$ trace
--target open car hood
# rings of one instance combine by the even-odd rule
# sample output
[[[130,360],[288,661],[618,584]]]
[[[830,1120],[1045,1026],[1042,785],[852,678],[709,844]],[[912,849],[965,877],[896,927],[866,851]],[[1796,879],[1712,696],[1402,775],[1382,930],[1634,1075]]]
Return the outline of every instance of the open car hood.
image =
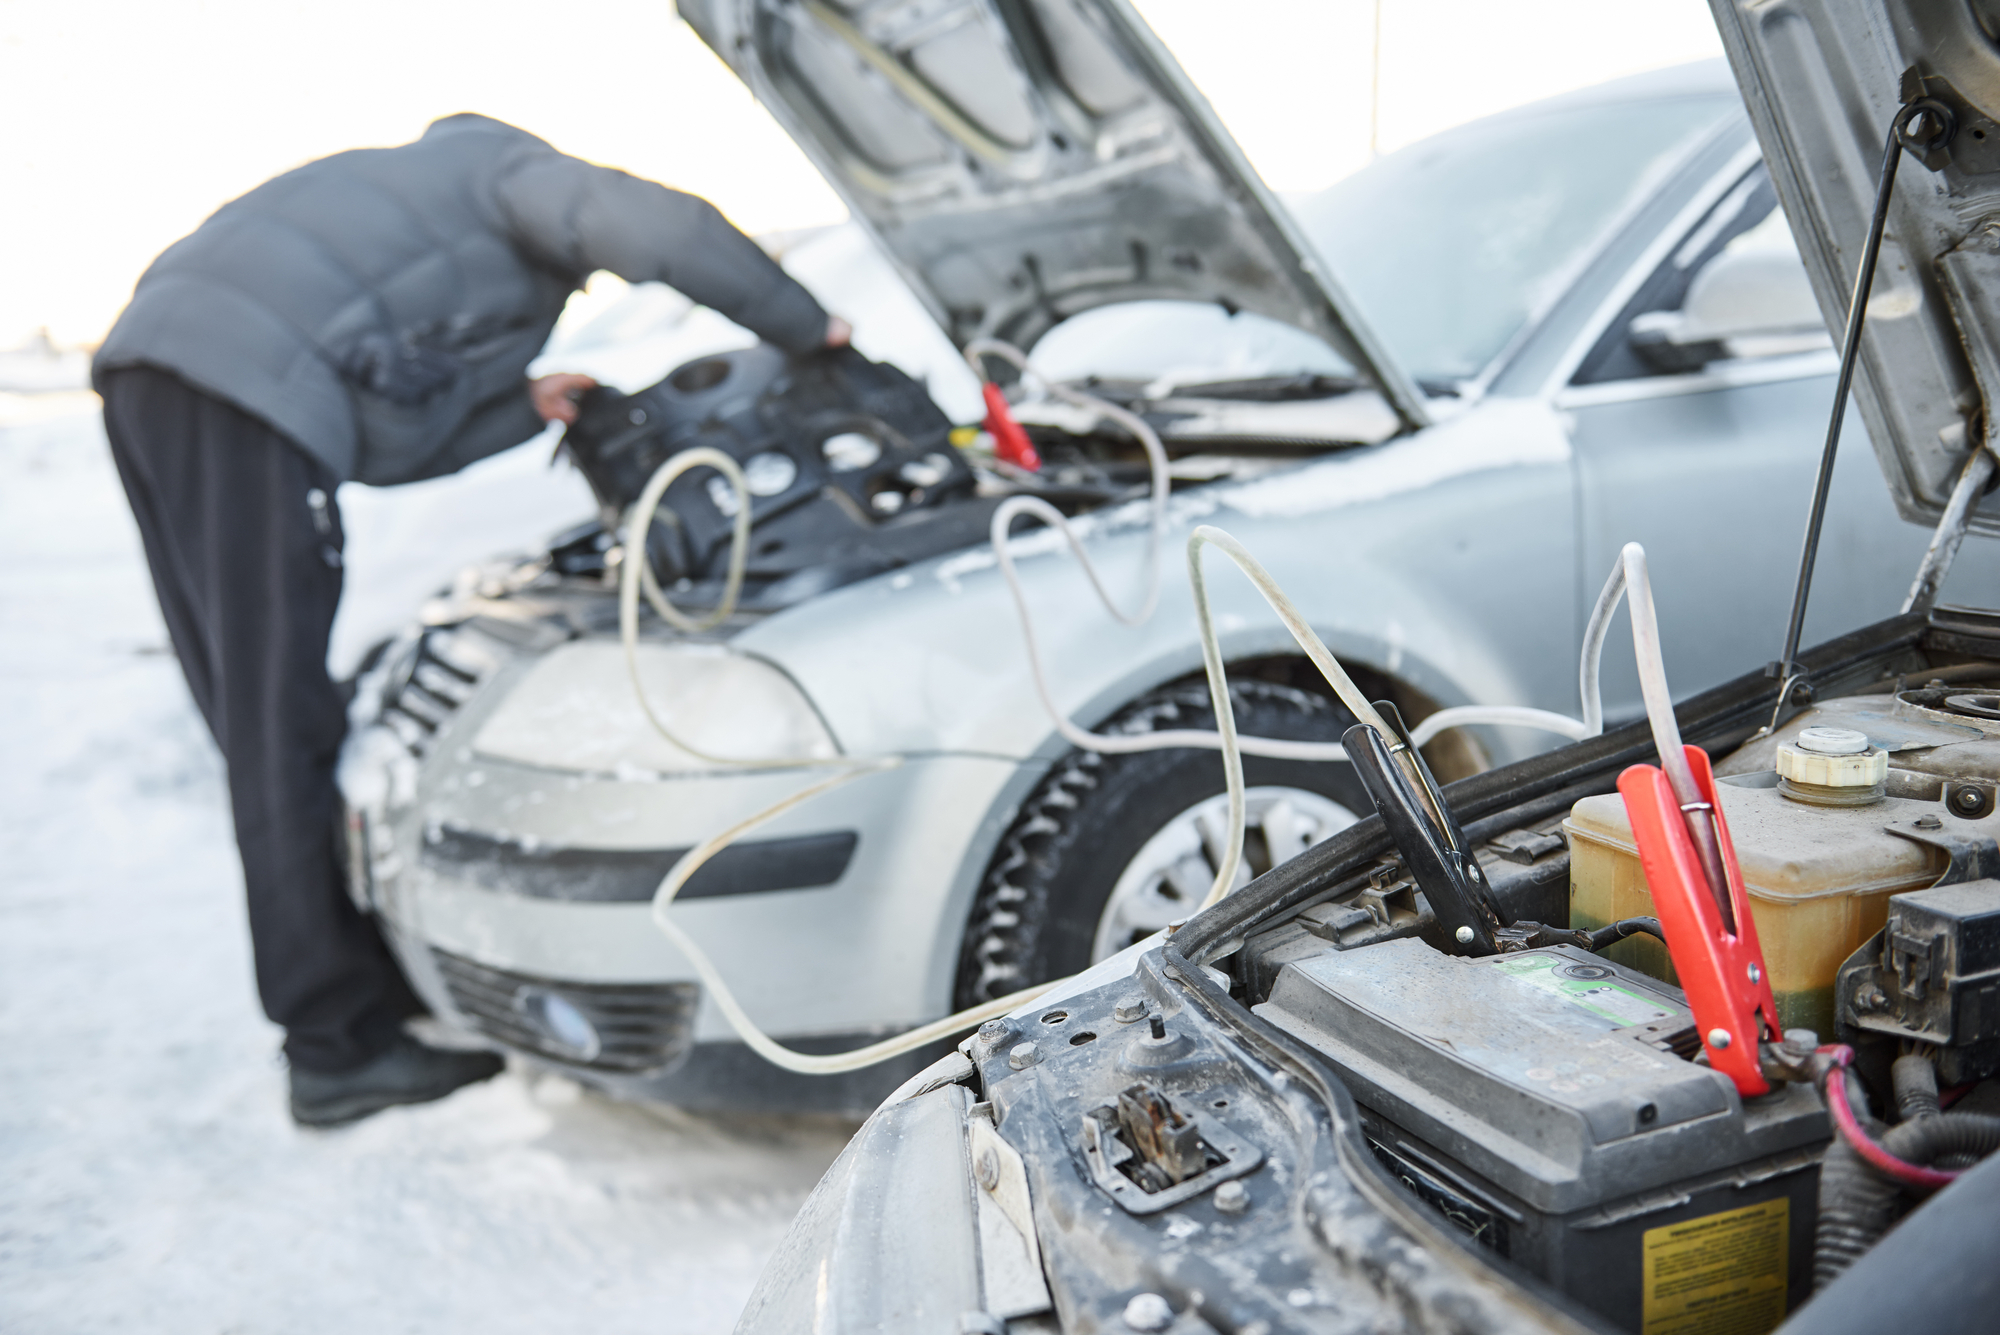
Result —
[[[2000,390],[2000,3],[1995,0],[1880,0],[1867,4],[1824,4],[1816,0],[1711,0],[1728,54],[1826,320],[1838,335],[1844,324],[1873,206],[1885,139],[1903,104],[1933,97],[1951,113],[1952,133],[1939,147],[1903,155],[1870,303],[1856,385],[1857,399],[1900,512],[1909,520],[1934,524],[1972,449],[1991,437]],[[2000,497],[1988,497],[1971,521],[1973,530],[2000,536]]]
[[[679,12],[799,142],[883,246],[955,344],[992,336],[1027,347],[1058,322],[1088,308],[1149,297],[1212,302],[1282,320],[1323,339],[1375,384],[1407,428],[1427,421],[1422,395],[1360,320],[1354,306],[1184,73],[1126,0],[679,0]]]

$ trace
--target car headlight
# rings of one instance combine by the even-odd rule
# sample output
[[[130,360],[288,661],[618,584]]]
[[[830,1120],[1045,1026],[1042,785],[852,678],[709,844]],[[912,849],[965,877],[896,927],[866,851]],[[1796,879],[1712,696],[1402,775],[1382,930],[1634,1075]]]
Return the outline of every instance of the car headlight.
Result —
[[[474,751],[487,757],[552,769],[594,773],[640,771],[667,773],[709,770],[715,766],[670,743],[649,721],[638,699],[621,644],[600,640],[570,642],[551,651],[533,666],[481,726],[473,741]],[[715,645],[638,645],[638,673],[653,711],[676,737],[710,755],[745,760],[832,757],[840,751],[814,707],[792,681],[771,664]]]

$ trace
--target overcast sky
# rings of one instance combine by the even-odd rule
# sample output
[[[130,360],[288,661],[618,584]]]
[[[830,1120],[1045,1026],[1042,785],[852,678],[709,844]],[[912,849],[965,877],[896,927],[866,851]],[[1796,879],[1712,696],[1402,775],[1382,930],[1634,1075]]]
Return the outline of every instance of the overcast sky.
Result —
[[[567,151],[704,194],[752,232],[837,221],[845,210],[807,161],[663,0],[490,1],[476,5],[417,0],[94,0],[0,0],[0,349],[47,325],[60,342],[94,342],[108,328],[149,259],[228,199],[296,164],[346,148],[408,141],[436,116],[473,109],[522,125]],[[1721,54],[1712,19],[1700,0],[1383,0],[1380,142],[1389,149],[1481,115],[1609,78]],[[1280,191],[1323,187],[1367,161],[1372,0],[1139,0],[1139,7],[1218,109],[1266,179]]]

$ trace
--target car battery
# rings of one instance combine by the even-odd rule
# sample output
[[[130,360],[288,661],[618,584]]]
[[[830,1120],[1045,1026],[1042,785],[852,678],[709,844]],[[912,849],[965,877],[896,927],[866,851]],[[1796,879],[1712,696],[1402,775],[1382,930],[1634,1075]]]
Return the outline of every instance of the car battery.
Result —
[[[1699,1063],[1692,1018],[1678,989],[1567,945],[1471,960],[1407,939],[1287,963],[1257,1014],[1318,1050],[1338,1071],[1359,1105],[1367,1139],[1394,1176],[1474,1239],[1623,1329],[1648,1335],[1757,1335],[1810,1295],[1818,1160],[1830,1132],[1821,1099],[1810,1087],[1791,1085],[1745,1100],[1727,1078]]]

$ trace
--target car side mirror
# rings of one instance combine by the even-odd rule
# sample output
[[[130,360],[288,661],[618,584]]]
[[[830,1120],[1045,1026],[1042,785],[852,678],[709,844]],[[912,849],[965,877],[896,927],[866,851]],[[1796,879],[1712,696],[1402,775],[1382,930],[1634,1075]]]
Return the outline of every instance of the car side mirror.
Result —
[[[1786,355],[1830,346],[1830,337],[1789,231],[1762,225],[1739,237],[1703,265],[1690,284],[1681,310],[1647,312],[1634,318],[1627,333],[1633,350],[1652,367],[1663,372],[1691,372],[1718,360]]]

